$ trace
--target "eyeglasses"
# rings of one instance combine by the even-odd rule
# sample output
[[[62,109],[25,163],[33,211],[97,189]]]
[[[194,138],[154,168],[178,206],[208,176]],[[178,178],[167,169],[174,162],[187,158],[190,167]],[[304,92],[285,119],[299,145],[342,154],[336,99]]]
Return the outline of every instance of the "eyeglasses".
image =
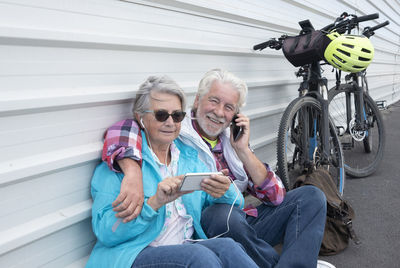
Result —
[[[143,112],[149,113],[153,113],[157,121],[162,122],[166,121],[169,117],[170,116],[171,116],[174,122],[177,123],[181,122],[184,118],[186,114],[186,112],[182,111],[175,111],[170,114],[165,110],[148,110]]]

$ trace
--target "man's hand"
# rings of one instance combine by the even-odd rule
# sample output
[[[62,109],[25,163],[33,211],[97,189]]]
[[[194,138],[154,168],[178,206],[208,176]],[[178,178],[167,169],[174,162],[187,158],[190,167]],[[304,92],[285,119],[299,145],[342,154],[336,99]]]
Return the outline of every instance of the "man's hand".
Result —
[[[112,204],[114,208],[113,210],[117,212],[116,217],[122,218],[124,223],[128,222],[136,218],[140,213],[142,209],[144,200],[143,188],[142,175],[141,170],[139,165],[136,161],[131,159],[125,158],[126,159],[119,160],[118,163],[125,175],[123,179],[121,184],[120,193]]]
[[[201,182],[202,190],[209,194],[210,195],[215,198],[219,198],[224,195],[227,190],[229,189],[231,181],[230,180],[227,176],[228,175],[228,171],[229,170],[225,169],[220,171],[225,175],[217,175],[213,174],[210,179],[205,179]]]
[[[267,171],[264,165],[256,156],[249,147],[250,131],[250,121],[248,117],[242,114],[237,114],[238,118],[236,120],[236,125],[243,127],[243,135],[235,143],[231,134],[230,140],[231,144],[240,160],[241,160],[249,174],[252,179],[253,183],[257,185],[261,185],[265,180],[267,176]]]
[[[243,131],[241,136],[235,143],[234,141],[232,131],[231,132],[230,143],[231,141],[232,146],[235,150],[238,153],[244,150],[249,150],[248,145],[249,145],[250,135],[250,121],[248,117],[242,114],[237,114],[236,123],[237,127],[242,127]]]

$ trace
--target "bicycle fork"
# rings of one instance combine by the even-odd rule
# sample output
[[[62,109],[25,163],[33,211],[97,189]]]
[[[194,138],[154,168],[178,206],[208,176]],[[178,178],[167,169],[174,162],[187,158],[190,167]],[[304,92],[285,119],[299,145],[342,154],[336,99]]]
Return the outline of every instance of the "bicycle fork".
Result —
[[[328,108],[329,104],[328,97],[327,81],[324,77],[318,80],[318,85],[320,94],[315,94],[315,96],[318,100],[321,105],[321,113],[313,113],[310,111],[305,111],[303,112],[305,120],[304,121],[304,129],[307,130],[308,135],[303,135],[303,143],[308,150],[308,159],[314,163],[314,167],[317,160],[315,158],[315,153],[318,148],[320,148],[319,155],[320,158],[319,161],[321,165],[329,164],[330,156],[329,123],[329,112]],[[318,144],[319,141],[322,144]]]
[[[354,95],[354,109],[355,114],[354,118],[352,117],[351,100],[351,95],[352,94],[348,93],[346,95],[347,123],[349,132],[354,140],[361,141],[368,135],[368,121],[366,111],[364,105],[364,94],[363,79],[363,75],[360,71],[359,73],[354,73],[350,75],[352,82],[353,89]]]
[[[322,127],[321,125],[322,137],[322,154],[321,163],[324,164],[328,164],[330,159],[329,158],[330,154],[329,129],[329,102],[328,98],[327,79],[323,78],[319,80],[319,86],[321,94],[320,100],[322,113],[321,116],[321,121]]]

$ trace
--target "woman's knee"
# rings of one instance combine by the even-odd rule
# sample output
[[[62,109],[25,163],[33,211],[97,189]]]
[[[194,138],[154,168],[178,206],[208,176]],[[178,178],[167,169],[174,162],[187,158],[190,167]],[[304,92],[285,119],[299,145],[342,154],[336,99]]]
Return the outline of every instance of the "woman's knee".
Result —
[[[256,267],[256,265],[252,259],[248,256],[243,246],[239,243],[230,238],[218,238],[217,243],[213,246],[217,246],[214,250],[217,255],[221,261],[224,267]]]
[[[220,238],[220,239],[225,247],[226,250],[230,252],[236,252],[243,253],[245,252],[244,248],[241,244],[237,242],[233,239],[228,237],[223,237],[225,238]]]
[[[195,243],[196,244],[187,244],[166,246],[162,246],[154,248],[150,247],[144,249],[137,257],[132,267],[183,267],[198,268],[207,267],[218,268],[223,267],[222,263],[217,255],[210,249],[199,244]]]
[[[230,238],[218,238],[204,241],[202,245],[197,245],[201,249],[196,257],[195,266],[189,266],[192,267],[255,267],[256,265],[246,253],[244,249],[241,245]]]
[[[219,258],[213,251],[206,247],[200,245],[194,244],[189,247],[190,249],[185,251],[185,254],[181,258],[186,260],[186,267],[200,267],[198,268],[207,267],[223,267],[221,260]]]

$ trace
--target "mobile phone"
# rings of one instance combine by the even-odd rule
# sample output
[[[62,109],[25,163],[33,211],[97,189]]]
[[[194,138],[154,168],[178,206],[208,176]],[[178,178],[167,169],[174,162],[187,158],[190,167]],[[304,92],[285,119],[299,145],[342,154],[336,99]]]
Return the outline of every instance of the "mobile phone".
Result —
[[[188,173],[184,175],[184,178],[180,187],[180,191],[186,191],[201,190],[201,184],[202,180],[206,178],[210,178],[212,174],[220,175],[224,175],[220,172],[208,172],[204,173]]]
[[[308,20],[305,20],[298,22],[301,27],[304,31],[309,32],[313,30],[314,30],[314,28],[311,22],[309,21],[311,20],[306,19]]]
[[[243,128],[236,125],[236,121],[234,121],[238,118],[236,114],[233,118],[231,124],[232,122],[232,129],[233,139],[235,143],[239,138],[240,138],[243,133]]]

